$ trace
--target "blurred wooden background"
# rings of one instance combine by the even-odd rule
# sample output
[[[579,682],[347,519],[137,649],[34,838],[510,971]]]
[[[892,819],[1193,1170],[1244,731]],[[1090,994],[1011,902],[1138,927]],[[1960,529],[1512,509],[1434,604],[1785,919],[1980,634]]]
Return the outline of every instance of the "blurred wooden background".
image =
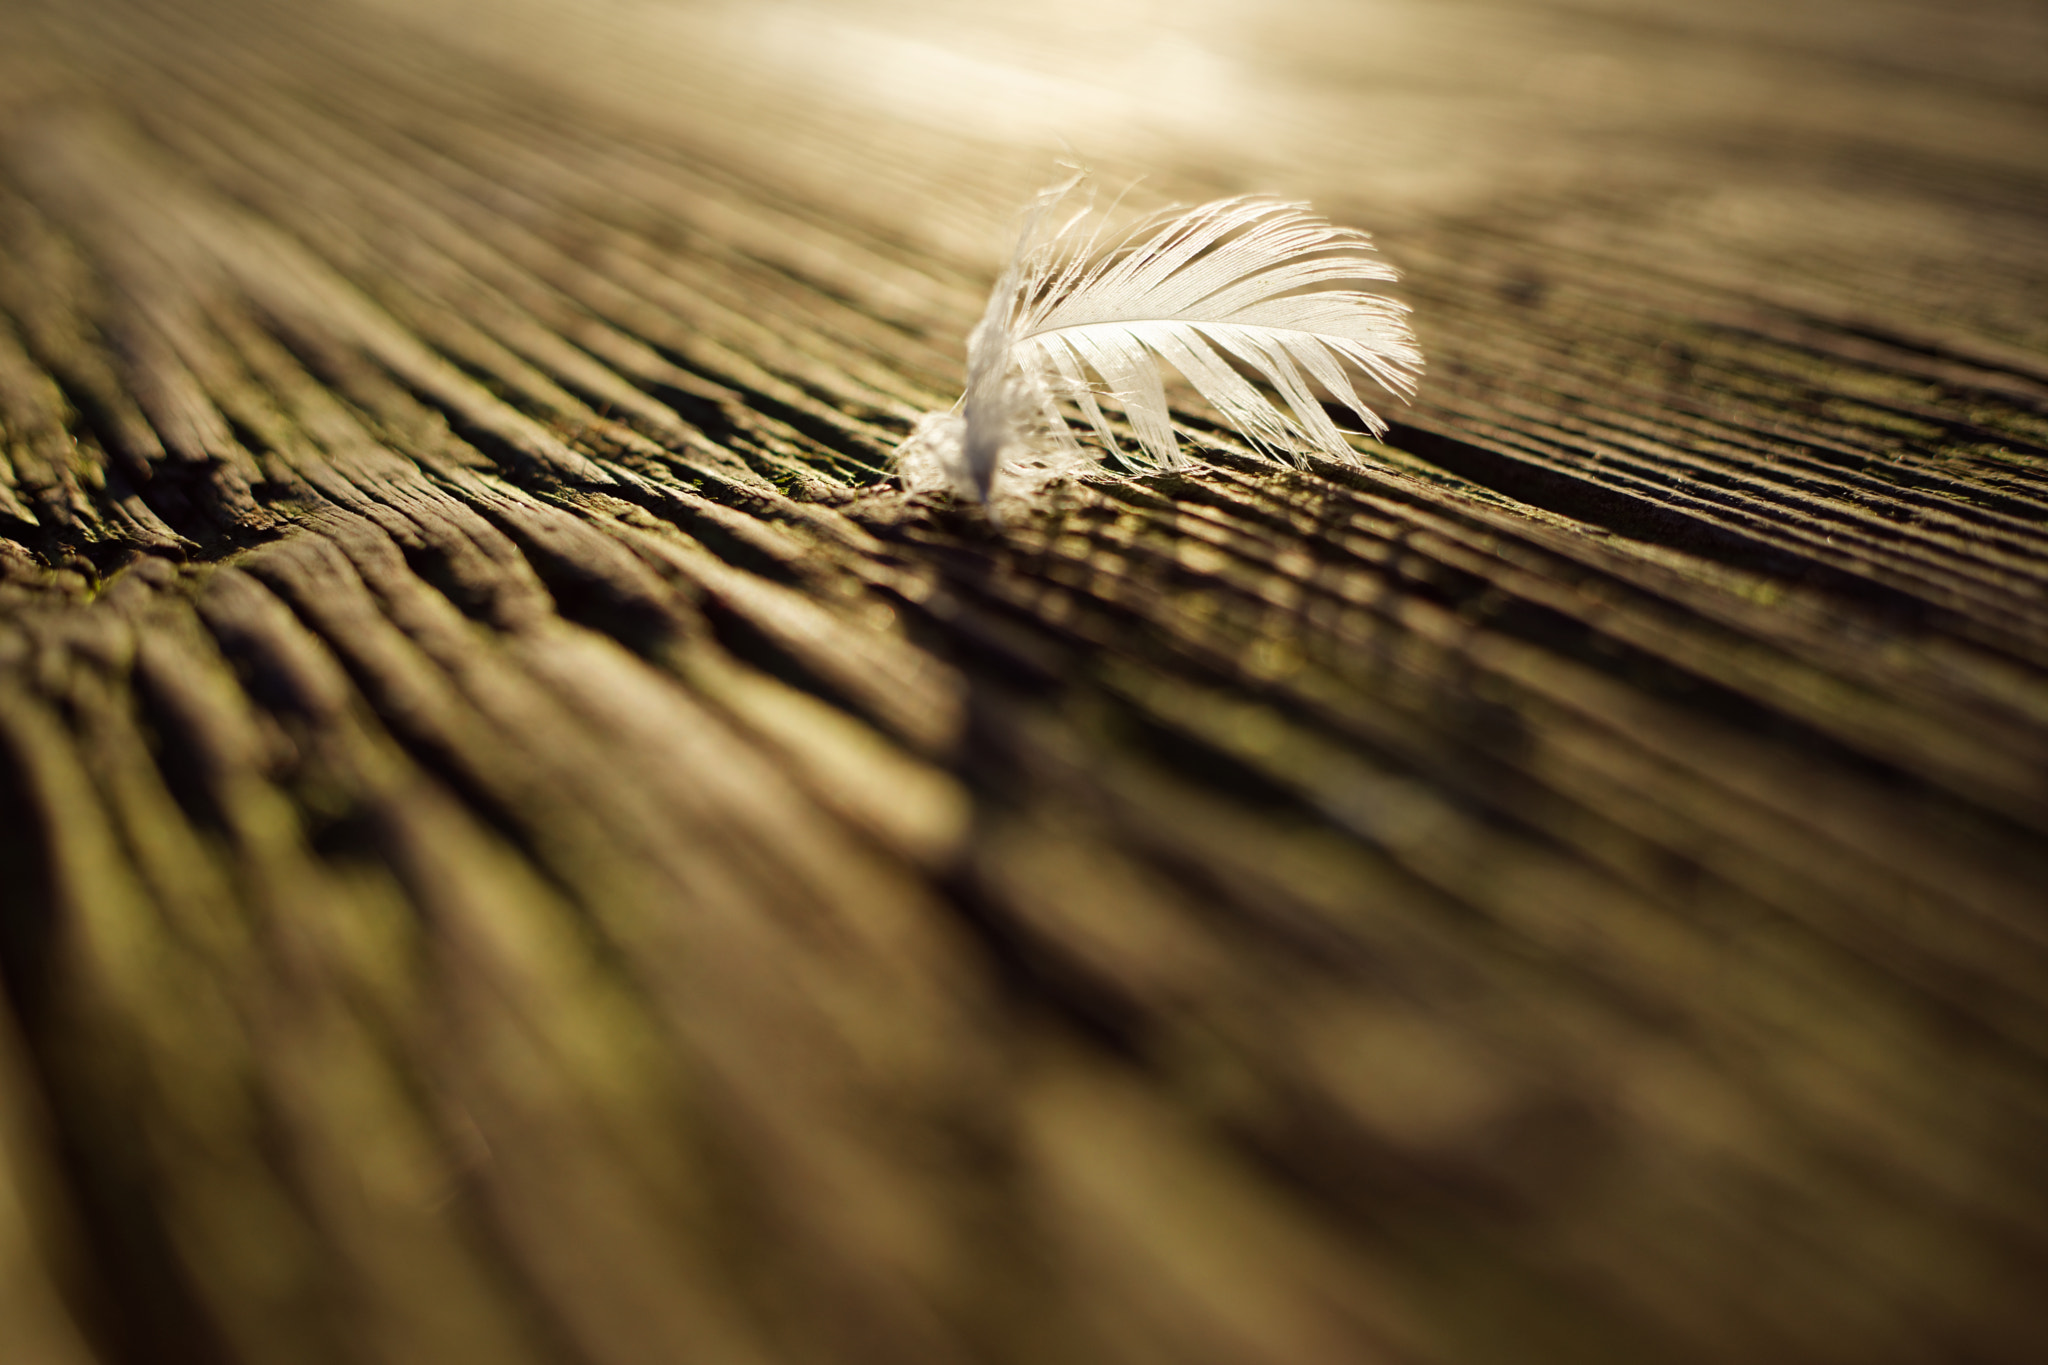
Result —
[[[1122,0],[673,3],[669,0],[4,0],[0,35],[0,1360],[14,1362],[1247,1363],[2034,1362],[2048,1358],[2048,21],[2035,0]],[[889,487],[887,455],[915,417],[956,397],[965,330],[1063,143],[1144,202],[1277,191],[1379,235],[1430,358],[1422,393],[1356,467],[1273,470],[1211,435],[1193,472],[1061,487],[1005,522]]]

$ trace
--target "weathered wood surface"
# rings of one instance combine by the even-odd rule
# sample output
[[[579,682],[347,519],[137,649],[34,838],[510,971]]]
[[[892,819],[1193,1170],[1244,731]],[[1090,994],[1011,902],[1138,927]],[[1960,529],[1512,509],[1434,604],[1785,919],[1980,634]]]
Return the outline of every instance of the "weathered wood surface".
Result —
[[[45,1362],[2018,1362],[2048,1359],[2048,141],[2038,8],[2012,3],[1037,5],[316,4],[14,2],[0,9],[0,438],[0,1360]],[[1382,235],[1431,360],[1422,395],[1358,467],[1275,473],[1217,445],[1191,473],[1063,488],[1003,524],[880,483],[908,421],[957,392],[961,338],[1060,136],[1158,198],[1279,190]]]

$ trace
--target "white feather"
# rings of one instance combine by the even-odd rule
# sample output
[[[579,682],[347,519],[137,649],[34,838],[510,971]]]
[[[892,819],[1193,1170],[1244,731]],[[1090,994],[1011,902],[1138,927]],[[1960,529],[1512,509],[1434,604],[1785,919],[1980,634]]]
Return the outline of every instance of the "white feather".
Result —
[[[962,494],[986,501],[1000,477],[1073,468],[1086,458],[1061,409],[1070,402],[1120,460],[1144,468],[1182,464],[1159,362],[1179,372],[1256,450],[1295,462],[1309,450],[1351,462],[1357,458],[1317,397],[1320,390],[1353,411],[1375,436],[1386,426],[1353,389],[1351,373],[1360,370],[1392,394],[1410,394],[1423,361],[1401,303],[1360,289],[1359,283],[1395,279],[1364,233],[1334,226],[1301,203],[1249,195],[1152,215],[1110,242],[1092,204],[1054,222],[1081,175],[1040,194],[1030,211],[1017,249],[968,341],[968,387],[956,411],[924,418],[897,454],[906,484],[949,483]],[[1120,446],[1103,409],[1104,398],[1121,410],[1138,442],[1135,451]],[[1285,403],[1277,403],[1244,376],[1247,371],[1264,380]]]

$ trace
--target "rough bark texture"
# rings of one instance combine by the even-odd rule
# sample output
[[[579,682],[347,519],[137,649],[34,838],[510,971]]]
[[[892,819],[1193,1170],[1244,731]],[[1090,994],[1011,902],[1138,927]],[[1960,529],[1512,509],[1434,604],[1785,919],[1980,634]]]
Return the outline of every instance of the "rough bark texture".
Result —
[[[2048,146],[2036,5],[1613,0],[1222,6],[468,4],[12,3],[0,12],[0,1359],[83,1362],[1231,1362],[2033,1362],[2048,1352]],[[963,338],[1059,134],[1155,199],[1279,190],[1381,235],[1431,359],[1422,395],[1359,465],[1276,471],[1211,438],[1187,472],[1065,486],[1004,519],[890,490],[886,456],[917,414],[953,401]]]

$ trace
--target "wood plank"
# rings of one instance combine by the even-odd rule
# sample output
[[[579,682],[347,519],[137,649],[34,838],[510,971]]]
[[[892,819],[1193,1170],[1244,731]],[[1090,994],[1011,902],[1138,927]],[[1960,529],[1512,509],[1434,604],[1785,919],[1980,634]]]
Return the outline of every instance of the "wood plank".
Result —
[[[0,15],[0,1212],[0,1354],[49,1361],[1540,1361],[2033,1362],[2048,1349],[2048,382],[2048,140],[2035,5],[1587,0],[989,7],[939,0],[744,5],[21,0]],[[892,484],[888,456],[918,415],[954,401],[967,329],[1063,137],[1141,204],[1270,190],[1377,233],[1429,356],[1423,390],[1352,463],[1262,464],[1188,401],[1189,470],[1064,482],[1000,515]]]

